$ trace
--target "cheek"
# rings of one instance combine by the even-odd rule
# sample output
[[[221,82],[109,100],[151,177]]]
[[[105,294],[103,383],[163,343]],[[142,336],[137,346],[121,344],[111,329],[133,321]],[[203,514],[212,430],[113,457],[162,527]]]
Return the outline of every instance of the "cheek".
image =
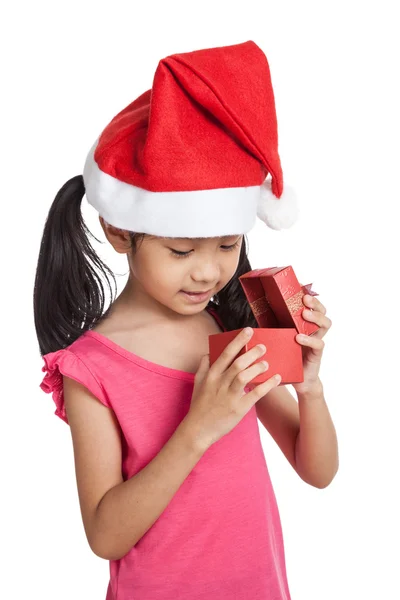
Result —
[[[175,290],[178,285],[179,290],[182,280],[182,267],[176,264],[180,260],[167,260],[154,256],[150,259],[141,261],[136,270],[136,276],[141,282],[144,288],[156,295],[162,295],[163,291]]]
[[[224,277],[227,278],[232,278],[235,273],[239,265],[240,253],[232,252],[232,256],[229,256],[228,260],[224,263]]]
[[[219,288],[221,289],[230,282],[236,273],[239,262],[239,254],[232,252],[233,256],[229,256],[229,259],[226,259],[221,265],[220,277]]]

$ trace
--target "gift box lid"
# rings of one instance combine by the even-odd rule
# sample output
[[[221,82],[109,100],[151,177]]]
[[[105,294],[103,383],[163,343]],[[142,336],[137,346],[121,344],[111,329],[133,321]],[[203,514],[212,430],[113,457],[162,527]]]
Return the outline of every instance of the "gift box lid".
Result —
[[[320,328],[317,324],[307,321],[302,316],[302,312],[305,307],[302,299],[305,294],[315,296],[319,295],[310,289],[313,284],[301,285],[298,281],[292,266],[287,266],[252,270],[240,276],[239,280],[259,327],[268,328],[296,328],[299,333],[305,333],[309,335]]]

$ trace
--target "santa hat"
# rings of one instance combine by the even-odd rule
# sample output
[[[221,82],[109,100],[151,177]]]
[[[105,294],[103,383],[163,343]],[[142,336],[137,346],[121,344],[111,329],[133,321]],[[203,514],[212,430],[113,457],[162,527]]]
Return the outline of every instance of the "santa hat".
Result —
[[[252,40],[240,44],[171,55],[159,62],[154,78],[152,89],[145,92],[115,116],[96,140],[86,159],[83,175],[87,200],[107,222],[119,228],[166,237],[213,237],[246,233],[253,227],[257,216],[271,228],[277,230],[290,227],[298,218],[297,203],[293,191],[284,185],[279,155],[275,103],[268,62],[264,53]]]

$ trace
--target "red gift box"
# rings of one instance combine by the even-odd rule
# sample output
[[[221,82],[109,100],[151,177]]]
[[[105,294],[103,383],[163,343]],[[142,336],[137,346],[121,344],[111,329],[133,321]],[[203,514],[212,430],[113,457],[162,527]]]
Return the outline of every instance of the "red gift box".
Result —
[[[302,354],[302,346],[294,339],[298,333],[311,335],[319,329],[318,325],[304,319],[301,313],[304,309],[303,296],[307,294],[314,296],[319,295],[311,289],[312,284],[303,285],[299,283],[291,266],[253,270],[239,277],[240,282],[258,324],[250,340],[235,357],[235,359],[260,343],[264,344],[268,350],[256,362],[266,359],[269,364],[269,368],[251,380],[252,384],[262,383],[277,373],[282,377],[281,384],[294,383],[300,383],[304,381]],[[209,343],[210,365],[214,363],[224,349],[239,333],[242,329],[209,335]]]

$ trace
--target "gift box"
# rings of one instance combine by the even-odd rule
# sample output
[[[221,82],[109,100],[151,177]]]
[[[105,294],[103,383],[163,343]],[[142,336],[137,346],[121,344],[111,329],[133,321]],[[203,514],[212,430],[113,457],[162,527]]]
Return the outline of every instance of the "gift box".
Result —
[[[277,373],[282,377],[281,384],[304,382],[302,354],[302,346],[294,339],[299,332],[310,336],[319,329],[318,325],[304,319],[301,313],[304,309],[303,296],[307,294],[314,296],[319,295],[311,290],[312,284],[302,285],[298,282],[292,266],[253,270],[239,277],[240,282],[258,325],[250,339],[237,354],[234,359],[262,342],[268,350],[252,364],[265,359],[269,364],[269,368],[251,380],[251,384],[262,383]],[[210,366],[214,363],[228,344],[243,330],[237,329],[231,331],[215,334],[209,336],[209,344]]]

